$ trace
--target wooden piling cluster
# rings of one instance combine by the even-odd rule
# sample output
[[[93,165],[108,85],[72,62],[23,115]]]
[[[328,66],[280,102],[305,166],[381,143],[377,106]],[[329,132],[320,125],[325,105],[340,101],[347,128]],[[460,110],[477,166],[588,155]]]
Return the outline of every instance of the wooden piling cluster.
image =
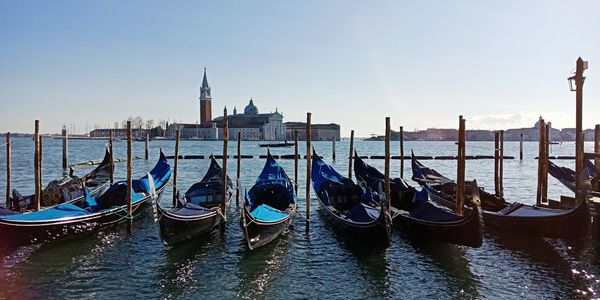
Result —
[[[465,129],[466,121],[461,114],[459,118],[458,150],[457,161],[457,181],[456,202],[456,206],[455,211],[458,215],[462,216],[464,213],[465,186],[465,159],[466,155],[465,146]]]
[[[538,161],[538,176],[537,189],[536,204],[539,205],[547,203],[547,194],[548,172],[548,149],[547,145],[548,143],[546,125],[545,121],[543,119],[539,121],[540,127],[540,131]]]
[[[384,182],[385,186],[385,197],[387,204],[387,210],[390,215],[391,213],[391,198],[390,175],[390,137],[391,133],[390,122],[390,117],[386,117],[385,120],[385,163],[384,172],[385,178]]]
[[[179,129],[176,130],[175,149],[174,163],[173,178],[173,199],[172,203],[173,207],[177,207],[177,175],[178,165],[179,151],[180,131]]]
[[[310,223],[310,204],[311,200],[310,196],[311,176],[312,167],[311,162],[311,155],[312,157],[311,148],[311,140],[312,136],[311,131],[311,113],[307,111],[306,136],[306,161],[307,165],[306,182],[306,230],[308,231]]]

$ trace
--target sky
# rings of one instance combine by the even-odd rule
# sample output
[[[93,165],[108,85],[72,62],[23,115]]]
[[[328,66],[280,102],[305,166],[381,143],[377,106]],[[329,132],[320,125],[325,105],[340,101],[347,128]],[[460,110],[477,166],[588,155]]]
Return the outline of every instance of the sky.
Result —
[[[130,116],[194,123],[199,119],[199,90],[205,66],[212,89],[213,117],[221,115],[225,106],[232,112],[234,106],[241,112],[252,96],[260,112],[282,111],[285,121],[305,121],[307,112],[311,112],[313,123],[340,123],[343,137],[354,129],[358,137],[384,133],[385,117],[391,117],[392,129],[402,125],[407,130],[431,128],[457,128],[459,114],[467,118],[467,129],[502,129],[532,126],[541,114],[557,128],[575,127],[575,94],[569,90],[567,79],[574,70],[576,59],[580,56],[589,62],[584,89],[584,129],[600,121],[600,45],[600,1],[226,1],[42,1],[0,0],[0,132],[33,132],[34,119],[39,119],[42,133],[58,133],[64,124],[79,131],[109,126]]]

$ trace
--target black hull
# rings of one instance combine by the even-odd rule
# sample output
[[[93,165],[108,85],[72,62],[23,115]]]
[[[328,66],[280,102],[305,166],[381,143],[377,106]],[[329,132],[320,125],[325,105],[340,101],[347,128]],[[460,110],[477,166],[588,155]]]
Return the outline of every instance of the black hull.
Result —
[[[591,227],[590,222],[590,214],[588,205],[586,201],[582,201],[575,209],[561,209],[565,213],[546,216],[528,217],[523,217],[508,215],[504,215],[491,211],[483,210],[482,215],[486,231],[497,233],[507,233],[540,237],[558,238],[567,239],[579,239],[589,236]],[[448,207],[454,207],[454,202],[448,200],[448,198],[441,195],[430,186],[427,190],[433,200]],[[529,207],[534,207],[530,205],[523,205]]]
[[[294,143],[281,143],[279,144],[260,144],[259,147],[268,147],[272,148],[287,147],[291,147],[295,145]]]
[[[262,222],[252,217],[247,209],[246,205],[243,205],[241,213],[241,225],[244,231],[246,241],[249,248],[251,250],[261,247],[273,241],[287,231],[292,221],[294,213],[290,213],[286,218],[277,222]],[[295,207],[290,210],[295,212]]]
[[[17,246],[45,243],[59,240],[72,239],[95,232],[105,227],[123,222],[129,220],[127,216],[127,206],[123,206],[85,216],[71,217],[48,221],[32,221],[28,222],[18,221],[13,221],[9,219],[0,219],[0,237],[2,237],[2,245]],[[141,200],[133,203],[133,218],[140,216],[144,211],[150,200],[150,195]],[[157,191],[159,195],[164,187]]]
[[[462,245],[477,248],[481,247],[483,241],[481,221],[481,215],[479,209],[474,209],[467,217],[459,221],[451,222],[429,222],[407,216],[400,214],[393,218],[394,226],[404,229],[407,234],[417,238],[421,238],[429,240],[434,240],[458,245]]]
[[[332,212],[324,205],[322,201],[319,201],[321,207],[324,211],[324,217],[330,224],[335,233],[340,236],[356,242],[370,242],[382,245],[388,245],[390,240],[392,224],[392,220],[390,216],[387,212],[383,211],[380,215],[379,219],[371,223],[365,224],[364,225],[350,222],[340,218]]]
[[[217,211],[207,214],[190,218],[182,218],[166,211],[158,204],[154,202],[155,216],[158,226],[161,239],[165,245],[172,245],[211,232],[216,226],[225,221],[220,213]]]
[[[523,234],[540,237],[558,238],[567,239],[581,239],[589,236],[591,228],[591,219],[587,201],[583,201],[574,209],[566,210],[565,214],[554,216],[532,218],[500,215],[496,213],[484,211],[483,218],[487,229],[496,232],[501,232]]]

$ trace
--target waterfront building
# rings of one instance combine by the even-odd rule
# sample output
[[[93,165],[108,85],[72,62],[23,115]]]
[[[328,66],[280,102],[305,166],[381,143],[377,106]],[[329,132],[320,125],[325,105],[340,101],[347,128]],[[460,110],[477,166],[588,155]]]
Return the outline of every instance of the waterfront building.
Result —
[[[311,139],[314,140],[334,140],[332,139],[340,140],[340,124],[331,123],[329,124],[311,124]],[[299,140],[306,140],[306,122],[286,122],[285,124],[286,140],[294,140],[294,131],[298,129],[298,136]]]

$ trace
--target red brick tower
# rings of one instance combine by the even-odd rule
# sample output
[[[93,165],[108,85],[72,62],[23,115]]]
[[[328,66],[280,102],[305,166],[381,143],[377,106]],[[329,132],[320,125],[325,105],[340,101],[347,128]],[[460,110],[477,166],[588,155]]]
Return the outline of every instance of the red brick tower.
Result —
[[[200,89],[200,124],[210,123],[212,120],[211,93],[211,89],[207,81],[206,68],[204,68],[204,73],[202,85]]]

